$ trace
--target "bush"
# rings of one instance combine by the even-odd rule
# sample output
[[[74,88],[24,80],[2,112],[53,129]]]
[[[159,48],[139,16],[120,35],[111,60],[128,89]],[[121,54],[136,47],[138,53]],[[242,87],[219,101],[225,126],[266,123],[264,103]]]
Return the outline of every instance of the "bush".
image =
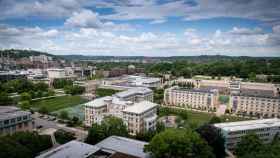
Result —
[[[72,140],[76,139],[75,134],[70,132],[68,132],[60,129],[58,130],[54,133],[54,134],[56,141],[60,144],[64,144]]]

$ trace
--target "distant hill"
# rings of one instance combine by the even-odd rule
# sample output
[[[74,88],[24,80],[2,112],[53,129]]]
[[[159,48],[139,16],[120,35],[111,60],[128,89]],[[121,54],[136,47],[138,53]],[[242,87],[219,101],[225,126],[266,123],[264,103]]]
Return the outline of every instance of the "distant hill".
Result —
[[[223,61],[232,60],[268,60],[275,59],[279,60],[280,58],[280,57],[258,57],[240,56],[236,57],[234,56],[214,55],[210,55],[190,56],[180,56],[160,57],[156,57],[136,56],[94,56],[76,55],[61,55],[61,57],[62,57],[69,60],[108,60],[142,60],[147,59],[145,60],[164,61],[171,61],[169,62],[181,60],[186,60],[194,62],[214,61],[218,61],[223,60]]]
[[[51,54],[44,52],[37,51],[33,50],[27,50],[11,49],[8,49],[4,50],[0,50],[0,55],[3,56],[7,57],[9,55],[10,58],[17,59],[27,57],[33,56],[44,55],[51,57],[54,59],[58,59],[61,58],[61,57]]]

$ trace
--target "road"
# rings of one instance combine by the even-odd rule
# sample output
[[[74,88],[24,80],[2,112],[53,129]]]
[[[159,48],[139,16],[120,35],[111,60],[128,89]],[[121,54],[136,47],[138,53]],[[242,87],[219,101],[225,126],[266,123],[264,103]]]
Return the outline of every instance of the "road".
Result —
[[[31,116],[34,118],[35,126],[36,127],[40,125],[44,126],[39,130],[42,131],[47,130],[51,128],[52,129],[62,129],[66,131],[75,133],[77,140],[82,141],[84,141],[88,134],[88,131],[72,127],[68,127],[64,124],[61,124],[54,121],[49,121],[45,119],[39,118],[39,114],[37,113],[36,113]]]

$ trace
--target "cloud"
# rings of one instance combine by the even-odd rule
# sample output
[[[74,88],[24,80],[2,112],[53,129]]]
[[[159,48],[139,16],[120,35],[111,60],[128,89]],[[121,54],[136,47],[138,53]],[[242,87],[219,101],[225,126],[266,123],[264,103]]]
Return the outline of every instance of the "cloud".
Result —
[[[165,19],[156,19],[158,20],[154,20],[149,23],[151,24],[161,24],[167,22],[167,20]]]
[[[102,26],[103,25],[98,16],[98,14],[93,12],[89,10],[83,10],[79,12],[74,12],[72,16],[66,20],[65,24],[66,26],[79,27],[87,27],[98,28]]]
[[[237,35],[251,35],[262,34],[264,33],[262,29],[257,27],[258,28],[250,29],[246,28],[242,28],[234,27],[233,29],[229,31],[230,34]]]
[[[203,54],[214,55],[218,53],[229,55],[238,55],[261,56],[265,55],[270,56],[279,56],[279,52],[280,48],[279,43],[280,41],[277,32],[250,35],[246,34],[231,34],[230,31],[222,31],[218,30],[208,35],[200,35],[198,30],[192,28],[188,28],[180,34],[166,33],[159,33],[147,32],[131,35],[117,33],[107,30],[95,28],[81,28],[66,30],[45,29],[38,27],[25,28],[23,27],[20,28],[8,26],[1,26],[0,29],[0,42],[0,48],[31,48],[57,54],[77,54],[82,53],[88,55],[135,55],[158,56],[189,55],[199,55]],[[277,27],[275,27],[274,31],[278,31]]]
[[[79,12],[74,12],[72,16],[67,19],[66,20],[64,24],[64,25],[68,27],[87,28],[92,28],[108,30],[119,31],[130,31],[134,30],[134,27],[128,24],[116,24],[113,22],[109,21],[105,22],[101,20],[99,14],[94,12],[93,11],[84,9]]]

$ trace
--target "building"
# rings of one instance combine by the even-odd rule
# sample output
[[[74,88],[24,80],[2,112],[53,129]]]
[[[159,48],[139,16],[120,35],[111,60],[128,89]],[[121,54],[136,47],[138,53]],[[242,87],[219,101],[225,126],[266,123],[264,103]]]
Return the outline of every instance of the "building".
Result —
[[[47,62],[52,61],[52,57],[51,57],[44,55],[39,55],[37,56],[31,56],[29,57],[31,62],[35,63],[33,62],[49,63]]]
[[[233,113],[245,115],[248,115],[267,118],[268,117],[280,117],[280,98],[279,94],[275,93],[275,91],[269,90],[264,90],[258,89],[260,90],[254,89],[256,90],[250,89],[241,89],[240,92],[234,93],[231,94],[229,104]]]
[[[99,150],[99,148],[95,146],[80,142],[73,140],[56,148],[51,150],[36,157],[37,158],[85,158],[89,157],[88,158],[93,154]]]
[[[0,73],[0,81],[7,81],[17,79],[27,79],[27,75],[26,74],[22,74],[17,72],[11,71],[3,71],[1,72]]]
[[[152,131],[156,129],[156,124],[157,114],[156,116],[157,108],[157,104],[147,101],[143,101],[141,102],[133,104],[135,105],[129,106],[122,111],[123,116],[122,116],[125,123],[128,128],[129,133],[135,135],[144,131]]]
[[[159,78],[151,77],[137,76],[129,75],[128,77],[127,75],[128,83],[131,86],[138,86],[143,87],[156,88],[161,86],[161,79]]]
[[[0,135],[10,134],[14,133],[18,131],[31,131],[33,128],[34,124],[31,117],[31,113],[26,111],[21,111],[19,108],[11,106],[0,106]]]
[[[107,138],[96,144],[96,146],[109,152],[110,151],[113,153],[121,153],[131,157],[126,157],[129,158],[149,158],[151,157],[150,154],[144,152],[144,146],[148,144],[147,142],[140,141],[128,138],[116,136],[111,136]]]
[[[66,76],[65,70],[63,69],[49,69],[47,70],[48,76],[48,78],[52,79],[61,78],[65,78]]]
[[[150,130],[154,130],[156,124],[155,119],[157,118],[156,113],[156,108],[155,108],[157,105],[148,101],[143,101],[136,103],[134,103],[130,101],[123,101],[116,97],[106,96],[108,97],[104,97],[96,99],[85,104],[85,124],[86,126],[90,126],[94,123],[96,123],[100,124],[104,117],[109,116],[114,116],[120,118],[128,125],[128,129],[132,135],[133,134],[139,133]],[[147,125],[143,123],[148,123],[148,125]],[[132,121],[134,122],[129,122]]]
[[[120,92],[115,94],[114,96],[121,99],[122,100],[126,101],[139,102],[145,100],[153,102],[153,91],[151,89],[143,87],[138,87],[136,88],[131,88],[125,91]]]
[[[130,89],[126,91],[117,93],[115,95],[98,98],[85,104],[85,125],[90,126],[94,123],[101,123],[101,122],[105,116],[114,116],[123,119],[123,121],[130,125],[130,115],[133,116],[132,120],[135,121],[137,120],[136,125],[134,124],[129,127],[128,128],[132,134],[143,132],[146,130],[154,130],[155,126],[156,112],[155,104],[151,102],[153,98],[152,99],[153,94],[152,91],[146,88],[136,88],[134,89]],[[148,125],[144,125],[144,123],[148,123]]]
[[[144,145],[149,144],[146,142],[144,142],[132,139],[122,137],[114,136],[110,136],[102,141],[95,145],[92,145],[73,140],[56,148],[51,150],[36,157],[37,158],[148,158],[152,157],[147,153],[144,153]]]
[[[280,119],[279,119],[273,118],[275,119],[264,119],[260,120],[242,121],[236,122],[222,123],[214,124],[215,127],[219,129],[222,135],[225,139],[225,147],[230,150],[234,150],[237,144],[241,141],[241,137],[253,132],[253,133],[257,134],[264,143],[268,143],[271,142],[276,134],[279,134],[280,130]]]
[[[203,110],[213,110],[217,108],[218,104],[218,99],[219,95],[218,90],[212,89],[213,90],[203,89],[191,89],[181,88],[177,86],[175,86],[165,90],[164,95],[164,101],[166,105],[171,106],[179,106],[185,108],[191,108]]]

